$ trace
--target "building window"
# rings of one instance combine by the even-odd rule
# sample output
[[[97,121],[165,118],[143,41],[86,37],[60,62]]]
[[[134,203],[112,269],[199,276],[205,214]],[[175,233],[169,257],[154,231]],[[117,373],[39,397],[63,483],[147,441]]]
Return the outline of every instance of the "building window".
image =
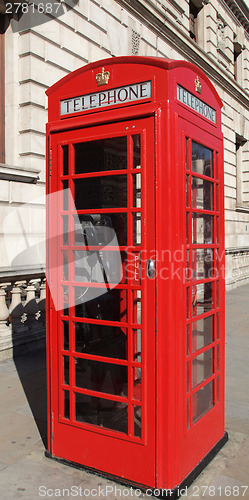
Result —
[[[192,39],[196,42],[198,42],[198,16],[203,6],[202,0],[190,0],[189,3],[189,32],[191,39]]]
[[[238,80],[238,83],[242,83],[240,82],[241,78],[241,65],[242,49],[241,45],[240,45],[235,42],[234,45],[234,77],[237,82]]]
[[[249,181],[247,180],[248,176],[249,164],[247,168],[248,161],[244,161],[244,157],[246,152],[248,152],[248,144],[247,140],[240,135],[236,134],[236,200],[237,208],[249,207]]]

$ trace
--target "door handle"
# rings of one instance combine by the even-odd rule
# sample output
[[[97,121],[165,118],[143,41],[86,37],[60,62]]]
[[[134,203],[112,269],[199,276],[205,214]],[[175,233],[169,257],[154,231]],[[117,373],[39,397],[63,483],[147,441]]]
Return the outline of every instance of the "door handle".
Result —
[[[156,272],[155,267],[155,261],[151,259],[148,259],[146,265],[146,273],[147,277],[151,279],[155,277]]]

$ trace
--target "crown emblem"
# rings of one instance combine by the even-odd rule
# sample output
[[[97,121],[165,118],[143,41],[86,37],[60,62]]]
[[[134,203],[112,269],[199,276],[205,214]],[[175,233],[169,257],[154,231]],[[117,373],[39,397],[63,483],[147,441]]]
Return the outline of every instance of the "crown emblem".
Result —
[[[195,80],[195,87],[196,93],[197,91],[200,95],[201,94],[201,90],[202,86],[200,80],[199,82],[199,77],[197,76]]]
[[[110,75],[110,72],[104,70],[104,67],[102,67],[100,73],[96,74],[96,79],[98,87],[99,86],[108,84],[109,79]]]

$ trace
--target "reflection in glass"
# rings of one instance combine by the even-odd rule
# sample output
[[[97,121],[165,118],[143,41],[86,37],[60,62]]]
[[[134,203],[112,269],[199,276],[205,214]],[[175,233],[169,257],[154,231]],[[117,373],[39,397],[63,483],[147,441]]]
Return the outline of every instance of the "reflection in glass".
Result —
[[[128,434],[128,405],[125,403],[119,403],[101,398],[94,397],[79,393],[75,393],[75,406],[76,420],[80,422],[96,425]]]
[[[62,253],[63,255],[63,281],[68,281],[69,272],[68,259],[68,252],[63,251]]]
[[[81,388],[122,396],[127,396],[127,366],[90,360],[89,359],[75,358],[75,380],[76,386]]]
[[[102,320],[127,322],[127,291],[114,288],[110,290],[108,290],[101,288],[75,287],[75,316],[80,317]]]
[[[137,134],[133,136],[132,135],[133,147],[133,168],[140,168],[141,166],[140,147],[140,136],[141,135]]]
[[[137,324],[141,324],[141,290],[133,290],[133,322]]]
[[[193,212],[192,217],[192,234],[193,244],[212,244],[214,241],[214,217],[210,215],[206,214],[201,214]]]
[[[109,138],[74,144],[75,152],[75,174],[96,172],[101,171],[118,170],[127,168],[127,137],[111,137]]]
[[[141,406],[134,406],[134,436],[135,436],[141,439],[142,435],[141,436],[142,426],[142,421],[141,423],[142,417],[142,410]]]
[[[211,376],[214,372],[214,357],[213,353],[214,349],[213,348],[204,352],[199,355],[193,360],[192,373],[192,379],[193,387],[195,387]]]
[[[188,208],[190,204],[189,203],[189,177],[191,176],[187,175],[186,176],[186,205]]]
[[[64,383],[67,385],[69,385],[69,356],[63,356],[64,364]]]
[[[108,357],[116,359],[127,359],[127,334],[126,329],[112,326],[75,322],[75,351],[80,353],[89,354],[97,356]]]
[[[193,423],[194,423],[214,406],[214,383],[212,380],[211,382],[207,384],[193,395],[192,407],[193,415]]]
[[[123,213],[117,213],[113,214],[107,213],[109,214],[79,214],[74,217],[74,229],[75,245],[79,246],[102,245],[104,246],[109,245],[113,246],[117,245],[122,246],[127,246],[127,214]]]
[[[64,418],[69,419],[70,417],[70,398],[69,396],[70,394],[68,390],[65,390],[63,391],[64,395]]]
[[[199,174],[211,177],[213,176],[213,154],[211,150],[200,144],[194,141],[192,141],[192,171],[195,172],[199,173]]]
[[[63,321],[64,340],[64,350],[68,350],[69,348],[69,325],[67,321]]]
[[[62,182],[63,186],[63,210],[68,210],[68,180],[65,180]]]
[[[90,178],[82,178],[74,180],[75,188],[75,204],[76,210],[85,209],[100,209],[126,207],[127,205],[127,175],[116,175],[114,176],[102,176]]]
[[[186,333],[186,354],[189,355],[190,351],[190,335],[191,327],[189,323],[186,328],[187,332]]]
[[[68,316],[69,311],[68,307],[69,303],[69,290],[68,286],[64,286],[62,287],[63,299],[63,303],[64,315]]]
[[[108,288],[108,283],[115,283],[117,284],[126,282],[125,270],[126,258],[126,253],[115,250],[75,250],[74,255],[75,281],[85,283],[106,283]],[[96,296],[89,288],[88,300],[90,300],[92,292]]]
[[[191,392],[190,391],[190,362],[188,362],[187,365],[187,370],[186,377],[187,385],[186,383],[187,387],[187,393]]]
[[[140,245],[141,243],[141,213],[139,212],[133,214],[133,244],[136,245]]]
[[[63,217],[62,215],[63,221],[63,245],[68,245],[68,217],[69,216],[65,215]]]
[[[141,362],[141,330],[135,330],[134,328],[133,333],[133,357],[134,361]]]
[[[142,400],[142,394],[141,375],[141,368],[139,367],[133,367],[133,385],[134,383],[133,390],[133,398],[140,401]]]
[[[197,249],[192,251],[192,279],[196,280],[200,280],[206,278],[212,278],[214,275],[214,250],[209,248],[204,249]]]
[[[185,141],[185,166],[186,170],[189,170],[189,138],[186,138]]]
[[[212,315],[205,318],[203,318],[197,321],[194,321],[192,327],[192,351],[194,352],[206,346],[214,341],[214,316]]]
[[[219,371],[220,357],[220,344],[217,344],[216,349],[216,371]]]
[[[214,202],[213,187],[214,187],[213,183],[207,180],[192,176],[192,207],[195,208],[205,210],[214,210]]]
[[[140,174],[133,175],[133,207],[140,208],[141,206],[141,174],[139,173]]]
[[[188,245],[190,241],[189,238],[189,231],[190,225],[189,223],[190,215],[188,211],[186,214],[186,242]]]
[[[63,155],[63,175],[68,175],[68,145],[64,145],[63,147],[62,145]]]
[[[219,403],[220,395],[219,397],[220,389],[220,378],[221,377],[217,376],[216,383],[216,389],[217,403]]]
[[[211,310],[213,307],[213,282],[209,282],[207,283],[203,283],[196,285],[192,287],[192,315],[194,316],[199,315]]]

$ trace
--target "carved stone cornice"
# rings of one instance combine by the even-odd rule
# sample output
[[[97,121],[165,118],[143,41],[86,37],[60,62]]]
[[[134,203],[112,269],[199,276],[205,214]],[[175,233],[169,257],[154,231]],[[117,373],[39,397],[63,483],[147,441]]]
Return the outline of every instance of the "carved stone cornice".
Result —
[[[237,19],[245,29],[249,34],[249,9],[247,5],[245,4],[244,0],[222,0],[222,3],[229,7],[229,8]]]
[[[189,37],[188,32],[184,29],[179,19],[177,23],[171,16],[167,16],[154,7],[155,5],[153,1],[153,9],[151,0],[116,0],[122,7],[129,11],[157,35],[174,47],[182,57],[188,61],[192,62],[201,68],[213,82],[226,89],[226,92],[249,111],[249,95],[233,78],[228,72],[224,69]],[[225,0],[218,0],[224,3]]]

